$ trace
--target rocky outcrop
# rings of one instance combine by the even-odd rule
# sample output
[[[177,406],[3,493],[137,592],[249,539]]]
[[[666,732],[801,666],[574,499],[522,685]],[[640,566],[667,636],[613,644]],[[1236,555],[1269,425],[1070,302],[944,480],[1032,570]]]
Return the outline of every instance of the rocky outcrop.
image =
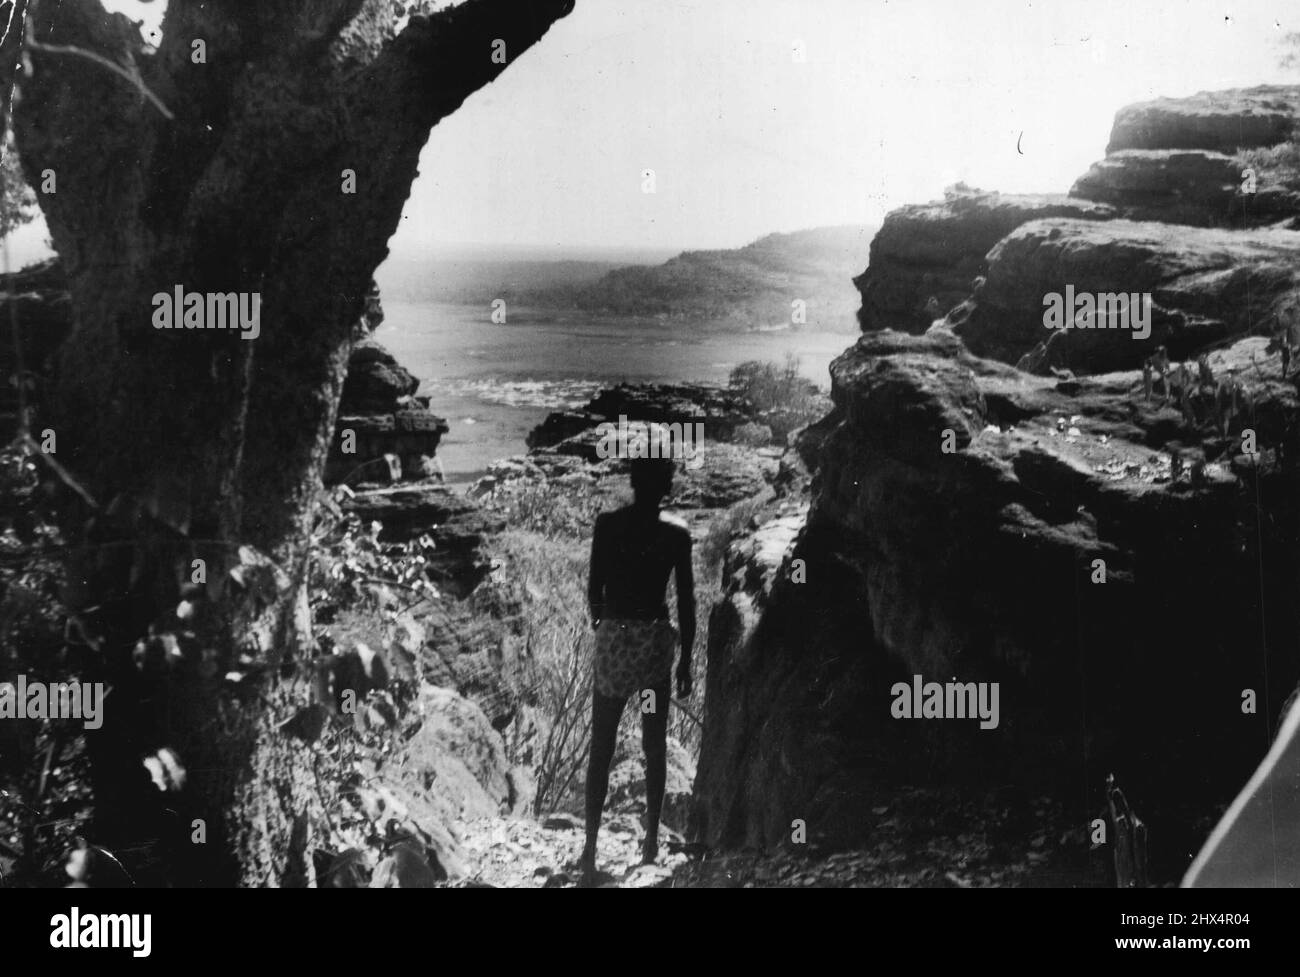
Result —
[[[1184,99],[1159,99],[1125,108],[1117,115],[1105,157],[1075,183],[1070,196],[1113,204],[1124,218],[1204,226],[1259,227],[1284,221],[1295,230],[1300,207],[1300,186],[1295,181],[1294,165],[1284,161],[1295,154],[1296,119],[1300,114],[1300,87],[1264,86],[1258,88],[1203,93]]]
[[[705,440],[696,458],[688,464],[684,459],[677,461],[672,490],[664,504],[675,509],[713,509],[724,508],[760,492],[775,478],[779,466],[780,450],[769,446],[757,447]],[[606,478],[625,479],[629,462],[620,458],[601,458],[598,453],[600,435],[594,430],[587,430],[546,449],[535,449],[525,458],[509,458],[493,464],[475,492],[481,494],[513,480],[545,478],[566,479],[576,484],[587,484]]]
[[[1107,771],[1126,775],[1153,818],[1183,803],[1213,803],[1247,773],[1268,721],[1296,680],[1297,643],[1286,596],[1300,583],[1295,460],[1300,399],[1274,360],[1248,386],[1261,455],[1238,454],[1244,415],[1233,418],[1229,437],[1183,420],[1157,396],[1145,401],[1140,374],[1129,372],[1067,382],[1038,378],[969,354],[953,336],[867,335],[832,366],[837,408],[821,454],[817,489],[806,528],[789,516],[772,519],[731,556],[732,586],[710,620],[707,723],[696,788],[703,835],[714,844],[771,845],[789,838],[791,820],[802,817],[823,843],[853,840],[878,791],[894,778],[982,775],[1047,788],[1068,783],[1100,786]],[[891,719],[891,686],[919,674],[926,679],[999,682],[1002,715],[996,731],[968,723],[912,723]],[[1211,359],[1216,372],[1252,373],[1265,342],[1247,339]],[[1259,695],[1258,716],[1240,712],[1245,688]],[[959,450],[943,453],[943,432],[952,430]],[[797,583],[794,560],[803,560],[803,583]]]
[[[1119,329],[1118,317],[1107,328],[1069,329],[1057,337],[1055,364],[1081,373],[1139,367],[1156,346],[1164,345],[1173,359],[1185,359],[1216,343],[1247,334],[1269,335],[1293,322],[1300,326],[1300,232],[1266,229],[1243,231],[1173,226],[1156,222],[1045,220],[1022,225],[1002,239],[987,255],[986,282],[968,318],[952,327],[974,353],[1012,362],[1050,333],[1044,326],[1044,296],[1072,287],[1075,293],[1151,294],[1150,336],[1140,339],[1136,329]]]
[[[390,409],[405,398],[413,396],[418,388],[419,380],[401,366],[389,352],[372,338],[366,338],[355,344],[349,358],[349,366],[341,397],[340,408],[348,413],[381,412]]]
[[[1216,155],[1286,137],[1268,108],[1295,96],[1253,90],[1125,110],[1116,122],[1115,159],[1085,177],[1087,215],[1005,208],[997,195],[963,193],[888,217],[860,285],[864,336],[832,364],[832,412],[796,440],[783,512],[769,507],[756,532],[729,552],[727,592],[710,619],[706,723],[696,786],[696,828],[707,844],[732,846],[788,844],[796,820],[813,840],[836,846],[862,839],[876,799],[892,783],[998,784],[1074,800],[1081,825],[1104,812],[1104,777],[1112,772],[1164,844],[1152,867],[1157,878],[1176,880],[1202,839],[1208,813],[1231,797],[1261,757],[1278,710],[1300,676],[1300,646],[1290,609],[1300,576],[1300,385],[1292,360],[1300,350],[1300,234],[1203,216],[1223,204],[1228,167]],[[1151,293],[1152,333],[1144,341],[1119,328],[1065,330],[1044,354],[1044,297],[1069,285],[1080,291]],[[923,681],[998,683],[1001,715],[992,729],[973,721],[894,719],[894,684]],[[1254,105],[1234,142],[1211,109]],[[806,518],[799,516],[798,470],[815,469]],[[1204,192],[1170,193],[1170,180]],[[1129,219],[1138,212],[1180,222]]]
[[[1300,399],[1275,358],[1263,363],[1263,340],[1247,339],[1210,358],[1213,371],[1242,376],[1250,405],[1228,420],[1228,433],[1208,422],[1187,423],[1160,396],[1144,397],[1140,374],[1129,372],[1063,382],[1038,378],[974,357],[948,337],[866,336],[832,366],[840,420],[824,447],[809,532],[826,527],[840,537],[833,548],[862,571],[865,619],[878,646],[914,672],[1004,679],[1002,736],[1020,743],[1022,762],[1038,753],[1026,744],[1063,742],[1059,719],[1086,687],[1086,714],[1071,716],[1098,762],[1134,766],[1146,760],[1195,780],[1235,751],[1248,753],[1254,730],[1237,709],[1214,709],[1215,702],[1239,705],[1242,688],[1263,689],[1265,669],[1274,677],[1275,710],[1295,680],[1296,641],[1267,597],[1288,592],[1297,582],[1296,450],[1300,447]],[[1241,454],[1241,432],[1249,424],[1258,439],[1259,455]],[[944,430],[953,430],[959,450],[945,454],[940,444]],[[1212,758],[1199,750],[1210,738],[1220,743]],[[1242,626],[1259,624],[1268,641]]]
[[[1300,88],[1293,86],[1258,86],[1253,88],[1204,92],[1185,98],[1161,98],[1125,107],[1117,113],[1107,149],[1108,154],[1127,149],[1201,149],[1230,153],[1241,147],[1273,146],[1289,138],[1300,115]]]
[[[462,840],[464,820],[499,816],[513,811],[513,771],[508,762],[503,740],[476,705],[453,690],[421,683],[404,719],[405,729],[400,745],[387,763],[367,757],[356,762],[356,783],[343,792],[341,840],[352,840],[354,846],[340,853],[316,852],[317,884],[323,888],[425,888],[467,875],[471,861]],[[379,859],[370,847],[380,838],[389,854]]]
[[[1293,144],[1300,87],[1269,86],[1203,94],[1186,99],[1162,99],[1123,109],[1117,117],[1106,156],[1076,182],[1068,195],[1011,195],[975,190],[960,184],[946,191],[944,201],[905,206],[889,214],[871,245],[869,266],[855,281],[863,300],[858,318],[863,331],[889,328],[919,334],[944,317],[952,324],[964,321],[979,299],[991,249],[1023,224],[1050,219],[1093,222],[1119,219],[1214,227],[1251,228],[1278,225],[1294,228],[1300,220],[1300,186],[1294,182]]]
[[[699,384],[622,384],[602,390],[580,410],[554,412],[528,434],[529,455],[502,459],[494,463],[469,493],[473,498],[495,497],[547,480],[585,492],[604,479],[626,479],[628,460],[622,457],[605,457],[605,423],[617,425],[621,417],[633,422],[691,425],[692,443],[686,455],[678,456],[673,488],[664,505],[677,510],[719,510],[764,491],[778,475],[782,451],[772,442],[784,443],[789,431],[806,421],[806,410],[781,406],[761,410],[735,389]],[[825,395],[810,383],[800,392],[810,405],[826,402]],[[702,440],[694,440],[700,433],[693,425],[702,424]]]
[[[1114,209],[1105,204],[1073,199],[1063,195],[1007,195],[960,188],[950,191],[943,202],[906,206],[889,214],[871,245],[869,268],[853,280],[863,298],[858,318],[863,331],[888,328],[920,333],[972,294],[972,281],[985,271],[984,257],[996,243],[1021,224],[1038,219],[1057,218],[1100,220],[1116,217]]]
[[[553,413],[529,433],[526,442],[529,448],[554,447],[605,422],[617,424],[620,417],[643,422],[684,423],[704,423],[706,436],[711,440],[729,440],[737,427],[754,420],[757,411],[741,397],[727,389],[700,384],[620,384],[599,391],[596,396],[579,410]]]
[[[1280,187],[1267,187],[1252,194],[1243,193],[1245,167],[1238,157],[1204,150],[1120,150],[1093,165],[1071,188],[1071,196],[1113,204],[1127,219],[1207,226],[1257,226],[1295,215],[1300,209],[1300,194]]]
[[[1295,217],[1300,211],[1300,189],[1272,181],[1266,167],[1253,167],[1251,158],[1206,151],[1164,150],[1121,150],[1094,164],[1072,187],[1071,196],[1110,203],[1127,219],[1207,226],[1256,227],[1280,223],[1295,229]]]
[[[644,761],[644,756],[639,739],[631,742],[623,741],[619,743],[611,766],[606,809],[623,813],[631,813],[639,818],[644,816],[646,791]],[[687,827],[690,811],[692,783],[695,778],[695,765],[688,750],[677,740],[670,736],[666,742],[667,763],[664,802],[661,811],[661,826],[677,833]]]
[[[413,396],[420,381],[398,364],[390,353],[369,336],[356,342],[349,359],[348,374],[341,397],[335,438],[324,476],[326,484],[341,482],[353,484],[384,483],[442,477],[436,458],[436,448],[448,428],[447,421],[428,410],[429,398]]]
[[[462,494],[437,484],[411,485],[357,492],[341,504],[344,511],[356,515],[365,523],[380,522],[379,541],[401,541],[429,535],[435,546],[427,558],[427,573],[432,581],[458,597],[470,593],[490,570],[490,561],[483,548],[486,539],[504,528],[504,521]]]
[[[620,418],[642,422],[703,424],[704,435],[710,443],[737,442],[758,446],[768,444],[784,446],[790,433],[829,406],[824,393],[812,381],[779,373],[771,365],[751,364],[762,368],[752,376],[730,386],[702,384],[623,384],[600,390],[594,398],[578,410],[554,412],[528,434],[527,443],[531,449],[554,448],[557,452],[589,456],[597,442],[596,429],[607,422],[617,424]]]

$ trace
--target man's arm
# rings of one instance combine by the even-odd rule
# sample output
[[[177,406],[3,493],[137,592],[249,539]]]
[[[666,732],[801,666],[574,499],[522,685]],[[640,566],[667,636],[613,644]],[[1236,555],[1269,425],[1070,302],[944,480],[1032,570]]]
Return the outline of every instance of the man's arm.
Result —
[[[604,617],[604,592],[607,569],[604,523],[603,516],[597,516],[593,533],[588,588],[588,601],[593,627]]]
[[[677,673],[679,696],[688,696],[691,691],[691,661],[696,629],[696,613],[692,558],[692,542],[688,531],[683,531],[681,541],[677,549],[675,571],[678,617],[682,646]]]

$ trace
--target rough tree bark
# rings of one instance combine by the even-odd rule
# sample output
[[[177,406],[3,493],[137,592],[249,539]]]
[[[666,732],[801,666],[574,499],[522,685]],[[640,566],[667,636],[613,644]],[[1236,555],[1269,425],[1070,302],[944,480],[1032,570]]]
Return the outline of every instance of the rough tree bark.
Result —
[[[143,45],[135,24],[89,0],[0,3],[0,73],[27,178],[37,188],[53,173],[56,191],[38,195],[72,294],[76,323],[62,349],[54,396],[41,425],[57,432],[57,460],[84,486],[88,499],[70,491],[62,522],[71,539],[69,604],[91,645],[86,675],[112,683],[103,731],[88,736],[95,773],[98,841],[128,851],[151,839],[157,877],[137,858],[142,878],[190,884],[306,885],[323,818],[309,751],[276,729],[308,696],[303,589],[309,534],[353,334],[373,272],[386,255],[430,129],[519,56],[572,8],[572,0],[473,0],[436,12],[390,0],[170,0],[156,51]],[[249,342],[236,331],[154,330],[151,297],[178,285],[189,291],[261,293],[261,335]],[[195,639],[169,655],[164,639],[136,643],[177,629],[175,610],[196,558],[206,560],[208,584]],[[163,744],[178,750],[190,776],[183,795],[160,802],[140,758]],[[246,543],[280,568],[276,586],[234,585],[229,573]],[[221,678],[242,653],[263,678],[238,698],[223,690]],[[93,52],[135,73],[174,117],[169,119],[135,84],[67,47]],[[195,816],[207,824],[207,844],[189,844]],[[356,173],[356,194],[341,193],[344,169]],[[195,63],[195,41],[205,45],[206,63]]]

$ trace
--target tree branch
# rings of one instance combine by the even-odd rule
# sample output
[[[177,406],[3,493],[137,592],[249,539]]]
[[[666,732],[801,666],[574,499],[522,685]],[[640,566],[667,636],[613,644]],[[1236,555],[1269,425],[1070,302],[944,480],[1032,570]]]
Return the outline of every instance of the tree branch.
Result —
[[[359,102],[354,109],[354,118],[365,119],[367,105],[398,99],[410,102],[425,130],[456,110],[468,96],[491,82],[548,31],[552,24],[574,10],[574,0],[468,0],[460,5],[430,13],[414,15],[400,35],[384,48],[365,74],[365,82],[357,87]],[[504,61],[493,56],[503,51]]]
[[[27,31],[26,49],[44,53],[68,55],[83,58],[102,66],[118,75],[137,88],[158,110],[168,120],[174,120],[175,116],[161,100],[147,87],[134,63],[129,70],[94,52],[70,45],[50,45],[36,41],[29,23]]]
[[[0,73],[0,133],[8,127],[24,35],[23,26],[27,16],[28,0],[4,0],[0,7]]]
[[[121,256],[132,253],[124,244],[129,230],[135,226],[139,199],[138,162],[153,143],[155,128],[167,125],[139,93],[144,79],[134,61],[143,46],[136,25],[122,14],[108,14],[98,0],[61,0],[57,3],[19,0],[26,21],[23,34],[15,37],[12,28],[4,43],[15,46],[0,67],[15,79],[22,95],[12,114],[20,158],[30,184],[39,185],[43,170],[56,173],[60,192],[37,196],[69,275],[75,277],[84,265],[83,256],[94,250]],[[104,66],[134,82],[131,88],[105,80]],[[29,75],[17,80],[16,61],[35,60]],[[98,220],[109,208],[116,213],[115,221]],[[31,52],[19,50],[23,44],[36,42]]]

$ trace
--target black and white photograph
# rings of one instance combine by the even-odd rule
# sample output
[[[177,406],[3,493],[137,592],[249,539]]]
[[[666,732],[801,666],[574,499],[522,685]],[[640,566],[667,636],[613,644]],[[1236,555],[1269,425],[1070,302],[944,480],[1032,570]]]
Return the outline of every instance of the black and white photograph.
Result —
[[[53,906],[5,945],[141,959],[187,890],[307,888],[1069,890],[1103,959],[1201,952],[1224,964],[1264,944],[1245,895],[1172,890],[1300,888],[1300,7],[1287,0],[9,0],[0,7],[0,904]],[[989,896],[934,893],[910,913],[998,912]],[[445,892],[381,911],[452,910],[475,897]],[[231,895],[220,912],[262,914]],[[1030,895],[1016,913],[1052,912]]]

